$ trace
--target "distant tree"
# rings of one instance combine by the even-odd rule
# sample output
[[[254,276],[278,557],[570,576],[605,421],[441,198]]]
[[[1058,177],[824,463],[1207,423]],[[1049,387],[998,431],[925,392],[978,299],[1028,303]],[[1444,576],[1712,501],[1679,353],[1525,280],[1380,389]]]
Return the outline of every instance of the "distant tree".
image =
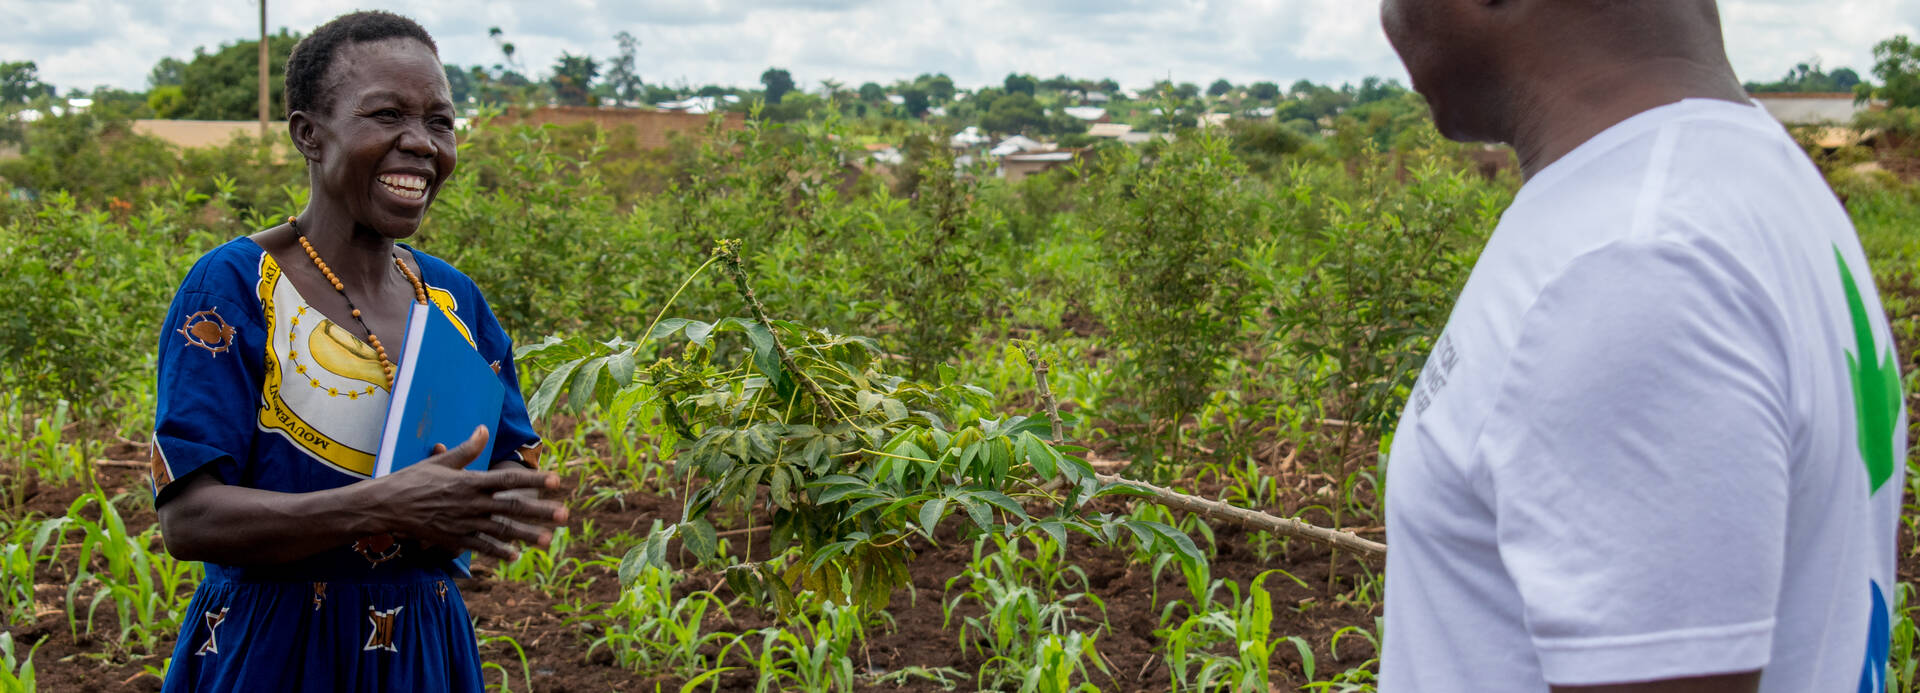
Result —
[[[1855,70],[1843,67],[1831,72],[1828,76],[1836,90],[1843,91],[1851,91],[1863,81]]]
[[[174,113],[175,117],[196,120],[252,120],[258,117],[258,41],[242,41],[222,46],[212,53],[198,47],[192,60],[178,66],[178,81],[185,104]],[[270,114],[283,117],[286,112],[283,90],[285,62],[300,37],[283,29],[279,34],[268,36]],[[172,72],[175,66],[164,64],[170,59],[163,59],[153,72]]]
[[[553,73],[548,82],[554,93],[555,98],[561,105],[574,106],[592,105],[592,82],[599,76],[599,66],[591,56],[576,56],[564,51],[553,68]]]
[[[502,55],[506,66],[519,70],[520,66],[515,56],[517,50],[515,44],[507,40],[503,31],[499,26],[493,26],[488,29],[489,38],[495,43]]]
[[[1856,86],[1856,94],[1863,98],[1870,97],[1886,100],[1892,107],[1920,107],[1920,46],[1904,35],[1898,35],[1877,44],[1874,49],[1876,64],[1872,72],[1882,83],[1877,87],[1866,83]]]
[[[904,102],[901,107],[912,117],[919,118],[926,114],[930,106],[930,98],[926,91],[918,88],[908,88],[900,92]]]
[[[1010,92],[996,99],[985,115],[980,120],[980,127],[990,132],[1003,133],[1016,133],[1037,131],[1048,126],[1048,119],[1044,110],[1032,95],[1022,92]]]
[[[1079,82],[1063,74],[1043,80],[1038,83],[1038,88],[1054,91],[1070,91],[1081,89]]]
[[[760,80],[764,87],[766,103],[771,104],[779,104],[788,93],[793,91],[795,85],[789,72],[784,69],[770,68],[761,75]]]
[[[1174,88],[1174,95],[1183,100],[1191,100],[1197,98],[1201,92],[1200,88],[1196,84],[1190,83],[1182,83]]]
[[[1273,82],[1267,81],[1257,82],[1249,86],[1248,93],[1251,98],[1262,101],[1270,101],[1279,97],[1280,91],[1278,85]]]
[[[443,66],[452,98],[455,104],[466,104],[473,94],[473,77],[470,71],[456,65],[448,64]]]
[[[935,74],[922,74],[914,80],[914,85],[926,91],[928,95],[934,103],[946,103],[952,101],[957,90],[951,78],[941,72]]]
[[[185,108],[187,104],[182,87],[178,85],[165,85],[155,87],[148,92],[146,104],[156,118],[165,119],[172,119],[179,115]]]
[[[627,31],[620,31],[614,37],[619,47],[619,54],[609,62],[604,82],[609,87],[614,98],[618,102],[633,101],[639,97],[642,81],[637,72],[637,51],[640,41]]]
[[[158,87],[172,85],[176,86],[182,83],[186,63],[175,58],[167,57],[161,59],[149,73],[148,82],[150,87]]]
[[[868,82],[862,84],[858,89],[858,94],[861,100],[869,102],[877,102],[885,100],[886,96],[885,89],[878,84],[873,82]]]
[[[1300,79],[1291,85],[1288,91],[1289,95],[1298,96],[1310,93],[1319,87],[1309,80],[1305,79]]]
[[[26,104],[38,98],[55,96],[54,88],[41,82],[37,72],[37,63],[30,61],[0,63],[0,105]]]
[[[1036,94],[1036,81],[1030,76],[1011,72],[1004,80],[1003,88],[1008,93],[1023,93],[1030,97]]]
[[[1366,104],[1397,97],[1407,90],[1395,80],[1387,80],[1372,75],[1363,80],[1359,87],[1354,93],[1353,101],[1355,105]]]
[[[1097,84],[1100,90],[1111,94],[1111,93],[1120,91],[1120,85],[1114,80],[1110,78],[1104,78]]]
[[[1218,98],[1226,95],[1232,91],[1233,85],[1227,80],[1223,78],[1217,80],[1210,85],[1207,90],[1208,96]]]
[[[1841,68],[1830,73],[1824,71],[1818,59],[1813,59],[1796,65],[1779,81],[1770,83],[1748,83],[1744,85],[1749,92],[1758,93],[1783,92],[1837,92],[1852,91],[1860,82],[1859,75],[1851,69]]]

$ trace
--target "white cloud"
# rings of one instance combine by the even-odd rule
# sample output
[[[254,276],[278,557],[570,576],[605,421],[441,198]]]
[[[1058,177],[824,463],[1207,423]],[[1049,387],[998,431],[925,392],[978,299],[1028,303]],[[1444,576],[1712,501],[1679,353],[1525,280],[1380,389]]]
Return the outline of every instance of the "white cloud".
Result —
[[[767,66],[787,67],[801,85],[812,88],[828,77],[850,84],[893,81],[925,72],[945,72],[966,86],[996,83],[1009,72],[1115,79],[1134,88],[1165,78],[1204,84],[1222,76],[1235,82],[1350,81],[1374,74],[1405,80],[1403,71],[1377,27],[1377,3],[1360,0],[670,0],[611,2],[590,0],[418,0],[389,7],[420,20],[440,42],[444,61],[465,65],[501,62],[486,28],[499,25],[530,72],[546,72],[563,51],[605,57],[615,54],[614,32],[629,30],[642,41],[638,62],[644,80],[667,83],[753,85]],[[257,34],[258,4],[234,0],[0,0],[0,60],[35,60],[44,79],[65,89],[103,84],[142,90],[153,63]],[[1920,4],[1909,0],[1721,0],[1730,54],[1743,79],[1769,81],[1807,57],[1868,72],[1873,43],[1897,32],[1920,33]],[[348,0],[271,3],[271,27],[304,31],[357,6]]]

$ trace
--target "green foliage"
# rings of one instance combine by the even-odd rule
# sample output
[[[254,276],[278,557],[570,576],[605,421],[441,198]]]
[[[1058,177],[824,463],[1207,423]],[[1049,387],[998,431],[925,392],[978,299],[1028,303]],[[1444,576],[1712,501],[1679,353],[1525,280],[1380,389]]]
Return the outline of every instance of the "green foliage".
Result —
[[[673,593],[677,577],[670,571],[648,568],[640,571],[624,585],[618,601],[610,605],[597,605],[568,620],[587,627],[590,639],[589,654],[604,647],[613,653],[616,662],[634,672],[663,673],[689,677],[711,669],[722,657],[711,656],[704,651],[709,645],[731,642],[734,638],[726,633],[707,631],[702,627],[711,611],[726,619],[727,606],[711,592],[695,591],[679,598]]]
[[[137,534],[130,533],[116,506],[117,498],[111,499],[98,489],[75,500],[53,531],[55,545],[65,545],[69,531],[78,534],[77,560],[78,572],[66,589],[66,615],[76,640],[82,624],[90,635],[100,605],[111,602],[119,621],[117,636],[109,640],[130,653],[150,654],[156,651],[162,637],[176,633],[192,592],[187,586],[200,582],[203,570],[200,563],[177,561],[159,548],[159,529],[156,524]],[[93,595],[89,601],[82,596],[90,587]]]
[[[55,88],[39,81],[37,64],[31,60],[22,62],[0,62],[0,106],[28,104],[39,98],[50,98],[55,96]]]
[[[797,592],[817,593],[833,601],[884,609],[896,587],[906,584],[910,537],[935,542],[935,529],[950,512],[963,511],[979,532],[1011,534],[1045,530],[1061,541],[1069,528],[1114,543],[1126,528],[1144,545],[1177,547],[1186,561],[1203,561],[1183,535],[1081,513],[1087,500],[1129,488],[1100,484],[1086,462],[1045,441],[1046,424],[1031,418],[983,419],[968,415],[990,402],[990,393],[968,384],[918,382],[888,372],[875,342],[766,318],[740,267],[736,241],[717,249],[756,318],[725,318],[711,323],[680,319],[659,320],[637,341],[552,340],[522,349],[520,356],[548,373],[528,406],[538,416],[567,388],[575,405],[597,402],[603,409],[677,441],[676,474],[699,477],[707,483],[692,490],[681,522],[628,554],[621,571],[661,563],[666,539],[677,537],[696,560],[720,563],[736,593],[758,596],[791,614]],[[732,507],[748,514],[763,494],[772,508],[771,560],[749,564],[716,551],[713,510]],[[642,370],[634,366],[644,347],[683,335],[687,343],[679,358],[662,358]],[[1051,504],[1055,516],[1035,519],[1014,496]],[[1064,499],[1039,490],[1038,482],[1058,478],[1067,486]],[[719,341],[737,335],[746,343]]]
[[[1878,87],[1864,84],[1856,86],[1856,94],[1884,100],[1892,107],[1920,107],[1920,46],[1905,35],[1896,35],[1877,44],[1874,49],[1875,63],[1872,74],[1882,82]]]
[[[1311,649],[1300,637],[1273,635],[1271,628],[1273,619],[1271,598],[1263,583],[1270,576],[1278,574],[1305,585],[1281,569],[1262,572],[1248,585],[1246,599],[1240,599],[1238,583],[1224,582],[1229,591],[1226,608],[1220,608],[1211,600],[1212,592],[1207,593],[1205,600],[1192,606],[1184,620],[1173,626],[1163,616],[1163,627],[1155,633],[1166,640],[1171,690],[1228,691],[1270,690],[1270,660],[1278,645],[1284,642],[1292,643],[1303,656],[1306,676],[1311,680],[1315,674]],[[1172,615],[1175,604],[1169,604],[1166,614]]]
[[[1072,691],[1071,678],[1086,679],[1088,658],[1103,672],[1107,669],[1094,648],[1098,630],[1108,629],[1104,603],[1090,591],[1085,573],[1076,567],[1059,565],[1062,543],[1044,536],[1031,538],[1033,558],[1022,556],[1022,540],[993,536],[997,551],[984,553],[987,536],[976,541],[973,560],[965,572],[946,581],[946,591],[952,593],[957,583],[966,582],[966,589],[942,602],[943,627],[958,632],[960,651],[972,650],[984,660],[977,679],[984,686],[1003,686],[1018,682],[1022,691]],[[981,616],[963,616],[955,628],[955,615],[968,606],[980,610]],[[1097,632],[1088,634],[1072,630],[1076,623],[1094,625]]]
[[[600,65],[590,56],[576,56],[563,51],[562,55],[558,58],[548,82],[559,104],[567,106],[582,106],[593,105],[594,99],[592,92],[593,82],[600,74]]]
[[[1010,92],[1005,95],[995,99],[979,120],[979,126],[985,131],[1004,134],[1037,133],[1044,129],[1049,122],[1045,111],[1029,92]]]
[[[764,88],[765,101],[769,104],[780,104],[787,94],[791,93],[795,88],[795,84],[791,75],[787,70],[778,68],[770,68],[761,75],[760,80]]]
[[[883,264],[874,266],[872,280],[899,310],[893,317],[900,326],[900,342],[912,362],[912,376],[923,380],[932,378],[936,367],[957,354],[977,331],[995,297],[988,293],[1000,283],[993,274],[997,268],[988,255],[1003,237],[1002,227],[989,211],[978,210],[973,201],[979,189],[977,180],[958,171],[951,156],[940,149],[919,168],[906,225],[886,229],[891,246],[885,255],[903,260],[903,265]]]
[[[0,175],[15,185],[52,195],[58,190],[86,204],[103,206],[111,199],[157,181],[164,181],[179,168],[171,147],[160,140],[132,132],[131,121],[109,118],[91,110],[44,117],[26,130],[21,158],[0,161]]]
[[[1431,153],[1410,163],[1373,155],[1359,161],[1357,175],[1331,175],[1323,169],[1294,168],[1284,177],[1277,207],[1285,234],[1250,248],[1248,265],[1256,270],[1256,281],[1274,301],[1275,344],[1300,360],[1292,379],[1317,386],[1327,413],[1385,431],[1409,396],[1415,378],[1487,233],[1504,207],[1509,192],[1468,175]],[[1408,181],[1404,186],[1392,180],[1405,169]]]
[[[1796,64],[1780,81],[1769,83],[1749,83],[1745,85],[1748,92],[1759,93],[1794,92],[1807,93],[1851,92],[1861,81],[1859,74],[1850,68],[1839,68],[1830,73],[1826,72],[1818,59]]]
[[[165,119],[175,118],[185,111],[189,105],[183,88],[177,85],[157,86],[150,91],[146,102],[149,109],[153,111],[156,118]]]
[[[193,120],[255,120],[259,114],[259,40],[241,40],[230,44],[224,44],[210,54],[203,48],[196,48],[194,58],[179,68],[179,83],[186,104],[175,117]],[[287,60],[301,36],[283,28],[279,33],[267,36],[269,76],[269,114],[277,119],[287,113],[284,97],[284,73]]]
[[[794,690],[812,693],[856,690],[853,663],[849,655],[855,641],[863,637],[864,626],[861,607],[841,605],[833,602],[809,600],[800,606],[802,615],[792,620],[798,629],[768,628],[759,631],[760,641],[757,651],[752,652],[752,665],[759,674],[755,689],[756,693],[772,690],[785,691]],[[738,644],[751,650],[748,634],[742,636]]]
[[[31,693],[37,689],[36,677],[32,658],[45,639],[37,643],[23,657],[17,655],[12,632],[0,632],[0,693]]]
[[[1219,368],[1235,347],[1246,293],[1246,271],[1235,262],[1240,235],[1254,226],[1255,210],[1238,186],[1247,185],[1244,167],[1230,155],[1228,140],[1213,131],[1195,131],[1145,159],[1130,152],[1103,162],[1105,182],[1092,202],[1102,233],[1103,261],[1115,284],[1101,308],[1118,344],[1132,355],[1124,364],[1129,392],[1145,411],[1176,426],[1205,402]]]
[[[66,192],[56,192],[30,215],[0,220],[0,273],[9,279],[0,290],[0,388],[21,394],[30,405],[43,406],[64,399],[89,415],[114,407],[113,393],[126,393],[150,381],[152,350],[169,297],[194,258],[179,252],[179,248],[211,248],[217,241],[190,217],[218,200],[175,188],[173,199],[119,219],[110,211],[87,209]]]

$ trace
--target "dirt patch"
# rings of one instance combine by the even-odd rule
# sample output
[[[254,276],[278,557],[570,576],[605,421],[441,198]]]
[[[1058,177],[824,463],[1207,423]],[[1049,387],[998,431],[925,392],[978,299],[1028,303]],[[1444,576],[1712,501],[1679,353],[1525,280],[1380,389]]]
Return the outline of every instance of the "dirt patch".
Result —
[[[535,691],[652,690],[656,683],[676,689],[678,680],[646,677],[618,666],[605,648],[589,653],[591,633],[570,618],[569,604],[604,605],[618,600],[617,578],[611,567],[588,566],[571,594],[547,595],[530,585],[498,578],[496,562],[482,558],[475,563],[475,578],[459,582],[480,633],[484,660],[501,665],[513,689],[524,689],[529,679]],[[1274,634],[1299,635],[1314,645],[1319,671],[1354,666],[1375,654],[1361,638],[1342,642],[1341,660],[1326,649],[1333,632],[1350,625],[1370,629],[1379,607],[1348,604],[1343,600],[1366,571],[1351,559],[1334,559],[1325,551],[1295,547],[1290,554],[1262,561],[1249,537],[1234,527],[1216,531],[1217,558],[1212,565],[1213,577],[1245,584],[1267,568],[1283,568],[1306,583],[1306,587],[1279,576],[1265,581],[1275,603]],[[1098,609],[1082,609],[1087,620],[1075,628],[1099,633],[1098,648],[1111,668],[1111,677],[1096,673],[1094,683],[1109,691],[1154,691],[1167,689],[1168,672],[1154,631],[1169,600],[1190,598],[1183,577],[1171,566],[1156,581],[1149,566],[1134,562],[1125,550],[1095,546],[1075,534],[1065,559],[1087,573],[1090,590],[1105,603],[1104,628]],[[41,567],[41,616],[28,626],[8,629],[22,645],[39,648],[34,657],[41,690],[54,692],[153,691],[160,687],[156,673],[174,642],[174,633],[164,633],[154,654],[140,654],[118,643],[112,603],[102,603],[91,635],[69,629],[64,609],[65,589],[77,573],[74,552],[66,551],[60,563]],[[963,573],[972,556],[972,545],[957,534],[962,520],[956,517],[942,527],[942,545],[922,548],[912,563],[912,588],[898,591],[889,610],[893,626],[872,632],[854,657],[856,671],[877,675],[910,667],[947,668],[976,676],[984,659],[974,647],[963,647],[958,622],[979,612],[977,605],[962,605],[949,625],[941,613],[946,581]],[[631,493],[577,513],[571,527],[577,536],[585,522],[594,522],[598,539],[643,536],[653,520],[674,521],[681,511],[678,499],[649,493]],[[143,469],[99,466],[96,476],[109,495],[126,494],[117,508],[132,529],[154,525]],[[715,614],[706,623],[710,631],[748,633],[777,623],[771,614],[737,603],[728,618]],[[58,517],[88,488],[83,484],[44,487],[28,501],[25,512]],[[1276,682],[1293,688],[1305,682],[1295,649],[1283,645],[1272,663]],[[755,682],[749,664],[736,654],[723,664],[742,668],[720,678],[719,690],[751,690]],[[731,602],[732,596],[716,576],[695,571],[683,582],[681,591],[710,589]],[[942,691],[935,682],[911,681],[890,690]],[[619,546],[576,548],[574,555],[618,555]],[[498,684],[503,673],[489,666],[486,680]],[[83,585],[81,601],[92,598]]]

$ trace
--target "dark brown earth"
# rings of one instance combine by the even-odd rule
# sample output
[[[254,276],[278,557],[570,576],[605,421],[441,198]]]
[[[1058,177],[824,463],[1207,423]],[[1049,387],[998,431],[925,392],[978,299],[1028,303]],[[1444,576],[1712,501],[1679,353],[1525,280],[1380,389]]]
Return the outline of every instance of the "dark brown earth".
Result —
[[[476,560],[474,579],[460,583],[482,638],[507,635],[527,653],[524,669],[517,653],[504,641],[483,646],[484,659],[506,667],[513,690],[523,690],[528,676],[537,691],[581,691],[678,689],[679,680],[646,678],[616,666],[605,649],[588,656],[588,634],[556,608],[569,600],[547,596],[531,586],[494,577],[494,561]],[[1299,636],[1313,644],[1320,675],[1357,666],[1374,655],[1364,637],[1343,638],[1338,659],[1326,648],[1333,632],[1351,625],[1371,630],[1379,606],[1344,603],[1365,567],[1348,558],[1332,560],[1326,551],[1295,546],[1290,556],[1262,563],[1238,527],[1217,529],[1213,577],[1245,584],[1262,571],[1280,567],[1308,582],[1306,588],[1276,575],[1265,582],[1275,601],[1274,634]],[[1098,649],[1109,665],[1110,674],[1095,673],[1094,682],[1106,691],[1166,690],[1168,673],[1154,633],[1166,602],[1188,595],[1184,579],[1171,567],[1160,577],[1156,603],[1150,566],[1131,563],[1126,551],[1097,547],[1075,534],[1067,560],[1085,571],[1092,591],[1107,605],[1104,628],[1095,609],[1078,630],[1099,633]],[[113,605],[104,602],[95,616],[95,634],[70,634],[61,604],[75,569],[73,551],[66,551],[62,563],[40,569],[41,617],[32,625],[10,629],[22,645],[39,648],[34,657],[42,691],[158,690],[157,671],[175,639],[167,633],[154,654],[134,652],[112,640]],[[949,519],[941,546],[920,546],[912,563],[913,589],[896,592],[891,609],[893,628],[873,632],[855,657],[856,671],[879,674],[910,666],[953,669],[975,676],[984,658],[971,648],[963,654],[957,630],[942,623],[943,586],[971,559],[971,543],[958,537],[956,520]],[[591,520],[602,539],[623,532],[642,537],[654,519],[675,521],[681,512],[677,500],[648,493],[629,493],[621,504],[608,502],[574,516],[573,532]],[[148,501],[144,471],[128,463],[96,466],[96,477],[108,495],[124,495],[117,507],[130,528],[146,528],[156,521]],[[743,603],[731,607],[731,619],[710,616],[707,629],[742,634],[775,624],[772,616]],[[21,512],[58,517],[86,487],[40,487]],[[592,584],[570,596],[587,604],[610,603],[618,599],[617,579],[608,568],[589,567]],[[1282,643],[1273,661],[1275,683],[1291,688],[1306,682],[1294,647]],[[732,657],[724,665],[744,667],[721,677],[719,690],[752,690],[754,683],[745,662]],[[712,587],[725,600],[734,598],[713,574],[689,570],[680,591]],[[106,452],[113,461],[132,461],[141,451],[132,445],[118,444]],[[929,682],[909,682],[896,690],[945,691]],[[956,621],[980,611],[969,604],[958,611]],[[488,668],[488,682],[498,685],[499,671]],[[623,549],[604,547],[593,552],[618,555]]]
[[[507,635],[526,652],[525,667],[510,645],[493,641],[482,648],[486,660],[504,666],[516,691],[530,678],[536,691],[675,690],[678,680],[644,677],[616,666],[604,650],[588,656],[588,634],[556,608],[566,603],[526,585],[493,577],[493,562],[481,559],[475,566],[476,578],[460,584],[483,639]],[[1351,625],[1372,631],[1378,604],[1348,602],[1368,568],[1320,549],[1295,545],[1290,553],[1265,562],[1255,555],[1249,537],[1233,526],[1216,529],[1213,576],[1244,584],[1262,571],[1279,567],[1307,582],[1306,588],[1280,577],[1265,581],[1275,601],[1274,635],[1298,635],[1312,644],[1319,677],[1360,665],[1375,654],[1364,638],[1343,638],[1338,659],[1327,647],[1334,633]],[[164,634],[156,655],[133,651],[112,637],[113,605],[103,602],[95,616],[95,634],[70,634],[61,605],[75,570],[73,551],[65,551],[62,562],[39,569],[41,613],[33,624],[9,629],[23,649],[37,647],[33,657],[43,692],[158,691],[157,671],[174,638]],[[1166,600],[1186,595],[1184,580],[1171,570],[1158,581],[1159,603],[1149,566],[1132,563],[1124,551],[1092,546],[1076,534],[1067,559],[1084,570],[1093,592],[1106,603],[1104,630],[1097,619],[1078,628],[1100,632],[1098,645],[1111,673],[1096,673],[1092,681],[1106,691],[1157,691],[1169,688],[1155,628]],[[893,628],[874,632],[855,656],[856,671],[881,674],[908,666],[955,669],[972,676],[983,659],[974,650],[962,651],[957,631],[942,623],[941,604],[946,580],[962,572],[971,554],[970,543],[958,539],[952,522],[942,528],[942,546],[920,546],[911,567],[914,589],[896,592],[892,604]],[[130,528],[148,528],[156,520],[149,504],[140,445],[114,440],[104,454],[113,462],[95,466],[95,480],[110,495],[122,497],[118,508]],[[603,539],[624,532],[642,536],[655,518],[671,522],[679,517],[679,502],[669,497],[630,492],[618,503],[608,502],[575,514],[574,532],[590,519]],[[1265,472],[1286,481],[1292,495],[1273,511],[1285,514],[1314,501],[1323,479],[1305,473],[1274,447],[1258,455]],[[5,509],[10,516],[60,516],[86,489],[82,483],[62,487],[38,486],[23,507]],[[1906,298],[1907,308],[1890,316],[1899,325],[1920,322],[1920,278],[1910,271],[1878,277],[1882,293]],[[773,618],[745,604],[735,604],[730,619],[713,616],[707,629],[741,634],[774,624]],[[1307,682],[1296,650],[1282,643],[1273,659],[1275,687],[1292,690]],[[605,568],[588,568],[593,583],[571,596],[590,605],[617,600],[616,578]],[[1909,526],[1902,526],[1898,580],[1911,583],[1920,578],[1920,551]],[[1920,371],[1920,344],[1904,338],[1910,329],[1896,329],[1907,372]],[[733,598],[713,575],[691,570],[680,591],[713,586],[725,600]],[[739,670],[720,677],[719,691],[752,690],[751,674]],[[939,691],[941,686],[915,681],[896,690]],[[1912,416],[1914,440],[1920,440],[1920,415]],[[589,436],[588,445],[604,451],[604,440]],[[618,554],[624,547],[606,546],[594,552]],[[489,683],[500,684],[500,672],[488,669]],[[1909,408],[1920,405],[1920,393],[1910,393]],[[978,613],[969,605],[956,618]],[[743,666],[731,657],[723,666]]]

